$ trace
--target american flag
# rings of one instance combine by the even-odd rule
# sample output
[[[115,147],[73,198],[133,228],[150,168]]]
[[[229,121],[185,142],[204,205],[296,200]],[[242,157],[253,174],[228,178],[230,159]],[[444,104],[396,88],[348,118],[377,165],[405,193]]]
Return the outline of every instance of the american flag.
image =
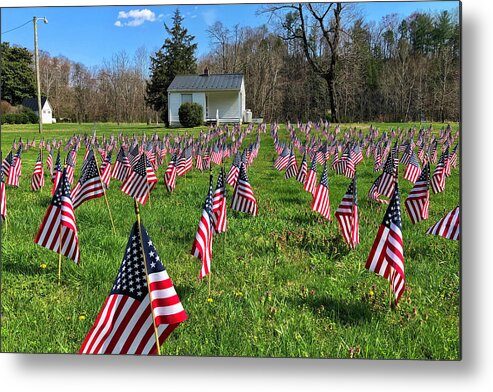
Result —
[[[223,158],[222,153],[222,149],[219,148],[217,144],[214,144],[213,149],[211,155],[211,162],[212,162],[218,165],[221,165],[222,159]]]
[[[6,192],[5,187],[4,176],[3,171],[0,171],[0,214],[3,220],[7,219],[6,218],[7,213],[6,202]]]
[[[60,158],[60,152],[58,149],[58,153],[51,179],[53,183],[52,192],[52,196],[53,196],[55,192],[59,182],[62,175],[62,170]]]
[[[444,152],[441,156],[439,161],[433,173],[431,180],[431,187],[434,193],[439,193],[444,191],[445,187],[445,154]]]
[[[69,150],[69,153],[67,154],[66,165],[65,165],[67,173],[67,178],[70,184],[74,183],[73,182],[74,177],[75,163],[73,160],[73,156]]]
[[[104,196],[104,189],[101,180],[100,173],[98,170],[93,150],[91,150],[86,158],[85,163],[83,166],[81,177],[71,192],[74,209],[78,208],[83,203],[88,200]]]
[[[308,171],[304,185],[304,190],[311,193],[313,196],[315,195],[317,179],[317,161],[314,156],[311,162],[310,170]]]
[[[57,187],[34,241],[37,244],[72,259],[78,265],[80,256],[75,216],[72,201],[69,183],[66,174],[66,169],[64,169]]]
[[[360,145],[358,144],[360,143],[356,143],[353,145],[352,152],[352,159],[355,167],[361,162],[363,161],[363,157]]]
[[[131,166],[128,158],[126,155],[125,150],[121,147],[117,156],[113,169],[112,173],[112,177],[120,181],[125,181],[129,174],[131,170]]]
[[[239,176],[233,194],[231,208],[237,211],[248,213],[254,216],[258,215],[258,208],[256,200],[254,196],[253,191],[248,179],[245,167],[245,165],[242,161],[240,164]]]
[[[154,171],[151,163],[147,157],[146,155],[146,165],[147,181],[149,185],[149,191],[150,191],[154,188],[158,181],[157,177]]]
[[[374,172],[376,172],[382,170],[382,160],[381,149],[380,145],[379,145],[376,150],[375,157],[374,168]]]
[[[175,165],[176,155],[173,155],[168,165],[164,175],[164,180],[166,188],[168,192],[172,192],[174,189],[176,185],[176,169]]]
[[[226,188],[224,168],[221,168],[218,178],[215,191],[213,197],[213,218],[214,228],[216,233],[221,233],[226,231],[227,220],[226,213]]]
[[[298,174],[297,175],[296,180],[302,184],[304,184],[306,179],[307,173],[307,167],[306,156],[306,152],[304,152],[302,160],[300,166],[298,170]]]
[[[452,152],[452,153],[449,158],[450,167],[455,168],[457,164],[457,152],[458,142],[453,149]]]
[[[6,158],[2,161],[2,171],[4,176],[8,176],[11,166],[13,166],[13,158],[12,151],[10,151]]]
[[[140,231],[137,221],[132,228],[120,268],[110,292],[93,325],[85,338],[79,351],[80,354],[118,354],[155,355],[157,351],[155,330],[156,326],[160,346],[175,328],[188,318],[186,314],[172,282],[144,226],[140,224]]]
[[[196,158],[196,167],[199,171],[203,172],[204,168],[204,162],[202,158],[202,156],[200,152],[198,152]]]
[[[182,176],[186,174],[191,168],[192,170],[192,154],[191,147],[187,147],[189,148],[184,149],[182,153],[178,159],[176,164],[177,172],[177,176]]]
[[[289,162],[290,152],[287,146],[285,146],[281,153],[277,158],[274,163],[274,168],[280,171],[284,170],[288,165]]]
[[[50,150],[48,154],[47,161],[46,159],[46,164],[49,170],[51,177],[53,174],[53,150]]]
[[[44,177],[42,159],[41,148],[38,153],[38,157],[36,162],[35,164],[34,171],[32,177],[31,184],[31,188],[34,192],[40,189],[44,186]]]
[[[195,239],[192,248],[191,254],[202,261],[202,265],[199,277],[200,280],[205,276],[210,273],[212,256],[212,244],[214,227],[213,224],[214,217],[213,210],[213,177],[210,173],[209,190],[204,205],[201,217],[199,223]]]
[[[100,170],[101,179],[104,185],[108,188],[110,183],[112,167],[112,153],[113,152],[109,151],[101,165]]]
[[[459,207],[456,207],[434,225],[427,230],[427,234],[430,234],[445,237],[443,238],[454,240],[460,240],[460,214]]]
[[[377,190],[380,195],[383,195],[389,198],[392,197],[393,192],[397,177],[397,167],[395,163],[395,159],[393,153],[390,153],[387,158],[383,171],[383,172],[380,176],[380,180],[378,184]]]
[[[145,204],[149,196],[149,185],[147,179],[146,162],[146,158],[145,154],[142,154],[137,162],[133,167],[131,172],[127,178],[123,183],[120,188],[121,191],[130,196],[136,199],[140,204]]]
[[[331,220],[330,215],[329,188],[328,190],[328,177],[327,164],[325,161],[321,180],[315,193],[313,199],[311,207],[312,210],[318,212],[323,216],[330,221]]]
[[[239,153],[236,153],[235,157],[233,161],[230,169],[227,176],[226,182],[231,186],[234,188],[236,186],[237,178],[238,180],[240,161],[241,163],[241,158]]]
[[[405,202],[405,205],[413,224],[415,224],[424,219],[428,219],[428,213],[430,197],[429,199],[430,168],[428,162],[423,169],[420,176],[408,196]]]
[[[17,187],[19,187],[19,179],[21,175],[22,159],[21,161],[22,151],[22,144],[21,142],[16,153],[13,158],[12,164],[9,169],[7,180],[7,185],[11,185]]]
[[[403,175],[403,178],[408,180],[414,184],[419,177],[421,173],[421,168],[418,160],[414,151],[411,151],[410,156],[406,165],[406,168]]]
[[[129,162],[131,167],[132,167],[136,164],[139,159],[140,155],[139,148],[138,144],[135,144],[132,150],[129,151],[128,156]]]
[[[340,204],[335,213],[335,215],[339,223],[343,237],[349,247],[354,249],[359,243],[359,229],[358,206],[357,199],[356,176],[355,174]]]
[[[295,155],[292,149],[291,150],[287,167],[285,174],[285,179],[288,179],[297,175],[298,173],[298,169]]]
[[[390,282],[396,299],[397,304],[405,288],[404,262],[402,230],[402,223],[400,209],[400,196],[397,183],[394,188],[394,193],[386,212],[384,218],[372,247],[365,266],[370,271],[372,271],[382,276]]]

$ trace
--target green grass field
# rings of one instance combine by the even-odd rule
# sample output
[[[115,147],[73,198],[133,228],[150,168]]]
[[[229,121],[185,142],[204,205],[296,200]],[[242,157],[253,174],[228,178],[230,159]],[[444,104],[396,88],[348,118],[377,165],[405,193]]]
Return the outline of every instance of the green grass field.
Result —
[[[158,169],[159,183],[152,193],[150,202],[141,207],[142,220],[173,282],[189,318],[173,332],[161,348],[164,355],[339,358],[460,360],[460,242],[424,234],[425,230],[460,203],[460,169],[453,169],[444,194],[431,194],[429,219],[413,226],[404,207],[402,211],[406,283],[407,287],[397,309],[389,309],[389,282],[363,267],[387,207],[369,202],[367,193],[376,175],[372,171],[373,159],[365,159],[358,167],[358,190],[360,221],[360,246],[349,251],[341,236],[334,215],[350,180],[329,170],[329,182],[332,223],[310,210],[311,197],[295,179],[287,180],[271,165],[276,154],[268,132],[261,135],[260,153],[247,172],[259,206],[259,216],[253,217],[228,210],[228,231],[214,238],[212,266],[212,301],[208,301],[207,281],[199,282],[200,261],[190,254],[208,185],[208,174],[193,170],[177,180],[175,192],[167,194],[163,180],[166,164]],[[88,201],[76,210],[82,264],[78,268],[68,259],[62,261],[62,284],[58,286],[58,254],[34,244],[33,240],[50,201],[51,182],[46,176],[46,185],[39,194],[31,191],[30,180],[38,149],[23,153],[21,185],[19,189],[7,187],[8,222],[2,227],[1,352],[76,353],[111,289],[121,262],[131,227],[135,220],[133,200],[119,190],[120,183],[112,179],[107,193],[117,231],[113,236],[104,198]],[[4,157],[9,152],[13,138],[38,138],[37,125],[27,126],[2,126],[1,144]],[[142,125],[97,124],[97,134],[145,133],[185,132]],[[68,138],[75,133],[92,133],[93,124],[58,124],[45,127],[44,136]],[[403,202],[413,186],[402,178],[403,169],[401,165],[399,183]],[[83,152],[79,152],[75,180],[79,178]],[[373,124],[383,130],[398,126],[394,124]],[[255,139],[252,133],[244,142],[244,147]],[[214,164],[214,184],[219,170]],[[227,186],[229,202],[233,189]],[[414,124],[398,124],[406,129]],[[227,171],[231,163],[230,157],[225,165]],[[444,124],[433,124],[436,131]]]

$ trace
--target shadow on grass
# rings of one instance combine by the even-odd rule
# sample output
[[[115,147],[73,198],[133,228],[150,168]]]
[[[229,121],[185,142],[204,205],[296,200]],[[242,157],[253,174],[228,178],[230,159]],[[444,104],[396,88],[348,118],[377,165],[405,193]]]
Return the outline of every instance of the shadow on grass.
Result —
[[[370,321],[373,316],[372,312],[368,304],[362,302],[348,301],[340,299],[336,299],[329,296],[308,296],[306,299],[298,298],[292,302],[300,307],[304,305],[309,307],[313,313],[321,318],[329,319],[343,325],[356,325],[365,323]]]

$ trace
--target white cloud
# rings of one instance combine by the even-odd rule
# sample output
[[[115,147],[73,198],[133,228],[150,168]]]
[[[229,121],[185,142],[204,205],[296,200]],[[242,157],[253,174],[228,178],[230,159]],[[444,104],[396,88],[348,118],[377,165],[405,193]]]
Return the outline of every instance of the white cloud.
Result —
[[[216,13],[214,9],[210,9],[210,10],[203,12],[202,15],[205,23],[210,26],[211,25],[216,21]]]
[[[140,10],[139,9],[135,9],[127,12],[123,11],[119,11],[115,25],[119,27],[124,26],[136,27],[141,25],[147,21],[149,22],[153,22],[157,20],[156,16],[154,12],[148,9],[144,9]],[[129,21],[122,23],[120,20],[121,18]]]

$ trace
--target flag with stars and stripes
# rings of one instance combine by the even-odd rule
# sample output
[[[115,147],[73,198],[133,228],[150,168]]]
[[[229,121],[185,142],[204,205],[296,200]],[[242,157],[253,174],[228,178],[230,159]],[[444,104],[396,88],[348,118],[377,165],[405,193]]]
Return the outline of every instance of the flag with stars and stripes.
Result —
[[[129,174],[131,170],[130,162],[127,156],[123,147],[121,147],[114,165],[112,173],[112,177],[120,181],[125,181]]]
[[[311,162],[311,165],[306,177],[306,179],[304,185],[304,190],[311,193],[313,196],[315,195],[317,179],[317,161],[314,156]]]
[[[402,223],[400,209],[400,197],[398,185],[395,183],[394,192],[372,247],[365,266],[370,271],[372,271],[388,280],[391,284],[397,304],[405,288],[404,260],[402,230]]]
[[[394,157],[397,156],[397,153],[391,152],[388,156],[382,173],[378,184],[377,190],[379,194],[391,198],[393,193],[397,177],[397,168]],[[395,145],[392,150],[397,149]]]
[[[22,159],[21,160],[22,152],[22,144],[21,142],[16,153],[13,158],[12,163],[12,164],[9,168],[9,170],[7,180],[7,185],[11,185],[17,187],[19,187],[19,179],[21,175]]]
[[[36,191],[40,189],[44,186],[44,177],[42,159],[42,157],[41,148],[38,153],[38,157],[35,166],[31,181],[31,187],[32,191]]]
[[[454,240],[460,240],[460,210],[458,206],[451,211],[443,218],[427,230],[427,234],[430,234],[445,237],[443,238]]]
[[[155,355],[157,352],[155,328],[161,346],[171,332],[181,323],[186,320],[187,316],[168,273],[164,267],[153,243],[143,225],[136,222],[132,228],[123,259],[110,293],[83,342],[79,351],[80,354],[116,354]]]
[[[241,158],[239,153],[236,153],[235,157],[233,161],[230,169],[227,176],[226,182],[231,186],[234,188],[238,179],[240,162],[241,162]]]
[[[348,246],[354,249],[359,242],[359,227],[358,208],[357,199],[356,176],[355,174],[340,204],[335,213],[335,215],[339,223],[343,237]]]
[[[327,163],[325,160],[322,176],[320,182],[314,195],[311,207],[312,210],[318,212],[323,216],[330,221],[331,220],[330,213],[329,189],[328,186],[328,178]]]
[[[90,150],[86,158],[81,177],[71,192],[74,209],[78,208],[83,203],[88,200],[104,196],[104,190],[99,171],[98,170],[93,150]]]
[[[174,189],[176,185],[176,175],[177,177],[176,170],[175,162],[176,160],[176,155],[174,154],[171,159],[164,174],[164,180],[166,188],[168,192],[172,192]]]
[[[276,159],[274,163],[274,168],[280,171],[284,170],[288,165],[289,161],[290,153],[289,149],[286,145],[284,148]]]
[[[445,189],[445,172],[446,174],[445,167],[445,153],[442,153],[442,154],[439,161],[436,166],[432,176],[431,179],[431,187],[433,191],[434,194],[439,193],[444,191]]]
[[[293,150],[291,148],[291,151],[289,157],[288,163],[285,174],[285,179],[288,179],[297,175],[298,173],[298,168],[295,155]]]
[[[415,183],[416,181],[419,177],[421,173],[421,168],[418,160],[416,154],[412,151],[411,151],[409,159],[407,161],[406,168],[403,175],[403,178],[410,181],[410,182]]]
[[[13,155],[11,150],[8,155],[3,159],[2,164],[2,171],[4,176],[7,177],[9,173],[10,169],[10,168],[13,164]]]
[[[148,198],[150,193],[149,184],[147,180],[147,176],[146,163],[147,159],[145,154],[141,154],[141,156],[133,167],[131,172],[127,178],[123,183],[120,188],[121,191],[135,199],[141,204],[145,204]]]
[[[213,218],[214,228],[216,233],[221,233],[226,231],[227,218],[226,215],[226,189],[225,176],[224,169],[221,167],[217,182],[215,191],[213,197]]]
[[[75,167],[75,163],[73,159],[73,155],[70,150],[69,152],[66,159],[65,165],[67,173],[67,178],[70,184],[72,184],[73,183]]]
[[[46,164],[49,170],[51,177],[53,174],[53,150],[50,149],[46,162]]]
[[[199,277],[200,280],[205,276],[210,273],[212,257],[212,244],[214,228],[213,199],[213,177],[211,173],[210,175],[209,188],[202,212],[194,242],[192,248],[191,254],[202,261],[202,265]]]
[[[66,169],[63,169],[58,185],[35,238],[34,242],[39,245],[70,258],[78,265],[80,257],[75,215],[71,197],[70,186],[66,174]]]
[[[57,158],[55,162],[54,168],[51,179],[53,183],[52,192],[52,196],[53,196],[56,190],[62,174],[62,168],[60,158],[60,150],[58,150]]]
[[[108,188],[110,183],[111,176],[112,162],[112,151],[109,151],[109,152],[106,156],[100,168],[100,173],[101,179],[104,185]]]
[[[232,199],[231,208],[236,211],[244,212],[256,216],[258,213],[258,206],[251,186],[248,179],[244,162],[241,162],[240,165],[239,175],[234,191]]]
[[[430,173],[430,166],[428,162],[421,172],[421,174],[405,201],[405,205],[413,224],[425,219],[428,219],[428,213],[430,197],[429,193]]]
[[[304,184],[306,179],[308,169],[307,166],[306,156],[306,152],[304,152],[302,160],[300,166],[298,170],[298,174],[297,175],[296,180],[302,184]]]

